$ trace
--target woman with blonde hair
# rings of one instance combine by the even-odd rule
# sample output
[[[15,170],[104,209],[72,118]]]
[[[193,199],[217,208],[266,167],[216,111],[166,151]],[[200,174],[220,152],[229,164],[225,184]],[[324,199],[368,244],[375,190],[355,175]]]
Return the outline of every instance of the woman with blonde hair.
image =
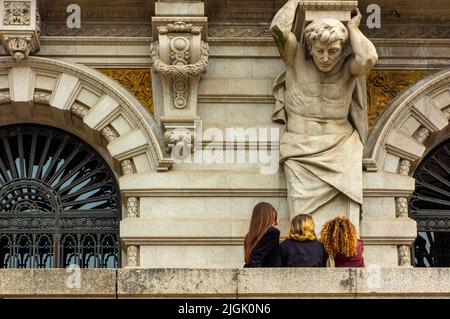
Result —
[[[323,245],[317,240],[315,232],[315,225],[312,217],[307,214],[300,214],[292,219],[290,227],[290,232],[285,241],[282,242],[280,246],[280,253],[283,267],[325,267],[328,256],[325,253]]]
[[[279,249],[280,231],[274,227],[278,225],[278,213],[270,203],[261,202],[254,207],[251,219],[249,231],[245,237],[244,243],[245,263],[245,268],[256,267],[279,267],[280,265]]]
[[[358,235],[355,227],[345,215],[342,215],[332,220],[328,221],[323,227],[321,233],[321,240],[328,255],[332,256],[334,259],[334,263],[335,267],[365,267],[363,253],[363,243]]]

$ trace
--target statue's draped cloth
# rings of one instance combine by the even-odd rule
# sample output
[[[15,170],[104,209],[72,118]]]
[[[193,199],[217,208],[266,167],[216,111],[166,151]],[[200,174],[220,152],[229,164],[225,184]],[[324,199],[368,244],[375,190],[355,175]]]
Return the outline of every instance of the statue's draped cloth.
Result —
[[[349,118],[340,120],[316,119],[299,116],[295,116],[294,125],[285,126],[280,138],[280,162],[283,163],[288,187],[288,196],[295,212],[310,213],[331,200],[338,194],[342,193],[357,203],[362,204],[362,167],[363,145],[367,135],[367,106],[365,89],[365,78],[361,77],[357,79],[350,107]],[[295,98],[285,97],[285,71],[276,78],[274,85],[275,107],[272,119],[279,123],[286,124],[288,115],[295,114]],[[305,121],[316,121],[322,126],[321,134],[304,134],[301,128]]]

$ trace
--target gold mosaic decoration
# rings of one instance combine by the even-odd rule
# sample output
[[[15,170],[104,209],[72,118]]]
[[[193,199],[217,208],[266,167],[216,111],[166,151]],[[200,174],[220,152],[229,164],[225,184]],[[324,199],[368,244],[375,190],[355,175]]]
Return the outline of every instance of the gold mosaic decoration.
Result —
[[[431,71],[415,70],[372,70],[367,76],[368,113],[369,129],[372,129],[376,121],[384,110],[395,97],[423,78],[431,74]]]
[[[152,92],[151,69],[97,69],[101,72],[118,82],[128,90],[141,101],[142,104],[147,108],[150,113],[154,114],[154,108]]]

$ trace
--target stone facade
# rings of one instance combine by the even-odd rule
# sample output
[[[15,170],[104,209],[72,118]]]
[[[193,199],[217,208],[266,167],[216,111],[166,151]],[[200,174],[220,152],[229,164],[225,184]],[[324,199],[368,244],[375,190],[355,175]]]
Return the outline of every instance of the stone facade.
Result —
[[[226,136],[226,128],[282,128],[271,120],[274,101],[271,83],[284,66],[268,29],[272,18],[284,1],[211,1],[205,7],[202,1],[131,1],[127,7],[102,7],[80,0],[82,28],[69,30],[65,25],[66,12],[63,1],[46,0],[47,5],[39,7],[43,29],[39,36],[35,25],[26,34],[18,32],[26,19],[12,21],[5,30],[0,26],[0,34],[4,40],[11,34],[30,38],[22,59],[15,58],[6,40],[0,50],[0,125],[33,122],[59,127],[83,138],[103,155],[117,176],[123,199],[123,217],[120,228],[123,268],[158,268],[158,270],[134,269],[83,271],[83,280],[96,279],[82,291],[66,291],[63,286],[65,271],[4,270],[0,271],[0,296],[31,296],[36,294],[30,282],[36,273],[48,286],[37,294],[45,296],[64,296],[73,295],[114,297],[145,296],[229,296],[233,297],[276,296],[294,297],[323,296],[367,297],[376,296],[449,296],[448,273],[445,269],[397,269],[411,264],[409,250],[417,234],[417,223],[408,217],[408,199],[415,189],[414,172],[418,164],[433,147],[450,136],[447,128],[450,102],[450,48],[445,31],[432,39],[429,35],[440,12],[450,12],[450,5],[438,0],[440,7],[425,10],[414,0],[405,10],[405,21],[400,27],[407,34],[418,15],[425,16],[430,25],[415,36],[390,35],[381,30],[366,30],[380,57],[373,78],[386,80],[391,72],[416,72],[391,92],[383,86],[385,96],[374,106],[369,139],[364,151],[363,166],[363,203],[359,231],[364,242],[366,264],[381,267],[382,287],[378,290],[360,285],[370,270],[286,270],[262,271],[238,270],[243,264],[243,241],[254,205],[261,201],[269,202],[279,211],[280,227],[283,234],[289,229],[285,178],[282,169],[273,174],[261,174],[261,163],[182,163],[174,161],[170,153],[174,147],[188,145],[193,153],[209,146],[213,136],[204,136],[202,142],[195,146],[195,120],[201,120],[203,131],[212,128]],[[173,274],[185,283],[185,278],[205,278],[205,287],[161,286]],[[319,282],[331,282],[330,286],[304,290],[300,284],[291,290],[289,284],[312,276]],[[236,150],[264,149],[265,145],[250,141],[231,145]],[[127,83],[130,79],[150,81],[144,89]],[[262,282],[267,276],[279,283],[270,290]],[[269,150],[277,150],[280,145],[276,142],[269,145]],[[17,283],[29,284],[29,289],[21,290]],[[33,10],[30,22],[34,24],[38,15]],[[17,281],[1,279],[23,277],[28,279]],[[362,13],[368,3],[359,1]],[[169,270],[165,268],[198,268],[186,270]],[[389,25],[395,25],[395,18],[389,17]],[[171,40],[181,38],[184,46]],[[225,139],[214,145],[226,145]],[[123,20],[118,12],[130,18]],[[146,284],[131,284],[129,280]]]

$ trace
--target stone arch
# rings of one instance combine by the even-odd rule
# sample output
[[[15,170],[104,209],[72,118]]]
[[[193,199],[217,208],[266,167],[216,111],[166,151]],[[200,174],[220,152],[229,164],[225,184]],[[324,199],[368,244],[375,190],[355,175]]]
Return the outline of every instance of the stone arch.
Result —
[[[442,70],[420,81],[395,98],[378,120],[368,139],[366,146],[364,159],[366,171],[364,181],[365,204],[361,230],[363,238],[377,246],[373,253],[372,260],[379,260],[380,256],[388,256],[390,260],[385,263],[392,265],[396,258],[399,266],[411,266],[410,246],[414,241],[417,235],[417,225],[415,221],[409,218],[408,205],[409,197],[415,190],[415,181],[413,177],[415,168],[430,150],[437,144],[439,139],[450,136],[448,123],[450,116],[450,70]],[[397,247],[396,252],[391,249]]]
[[[120,162],[122,167],[122,174],[139,173],[149,171],[162,171],[170,169],[172,161],[164,156],[162,134],[155,121],[136,98],[114,81],[97,71],[81,65],[38,57],[30,57],[23,61],[15,62],[11,57],[2,57],[0,61],[0,104],[33,102],[37,104],[43,104],[59,110],[68,111],[82,120],[85,125],[104,136],[107,142],[107,149],[112,158]]]
[[[450,70],[444,70],[423,79],[396,98],[382,114],[368,139],[365,152],[366,160],[375,166],[376,170],[391,173],[397,173],[403,175],[412,175],[415,164],[423,158],[432,145],[431,140],[430,136],[436,136],[445,131],[450,117]]]

